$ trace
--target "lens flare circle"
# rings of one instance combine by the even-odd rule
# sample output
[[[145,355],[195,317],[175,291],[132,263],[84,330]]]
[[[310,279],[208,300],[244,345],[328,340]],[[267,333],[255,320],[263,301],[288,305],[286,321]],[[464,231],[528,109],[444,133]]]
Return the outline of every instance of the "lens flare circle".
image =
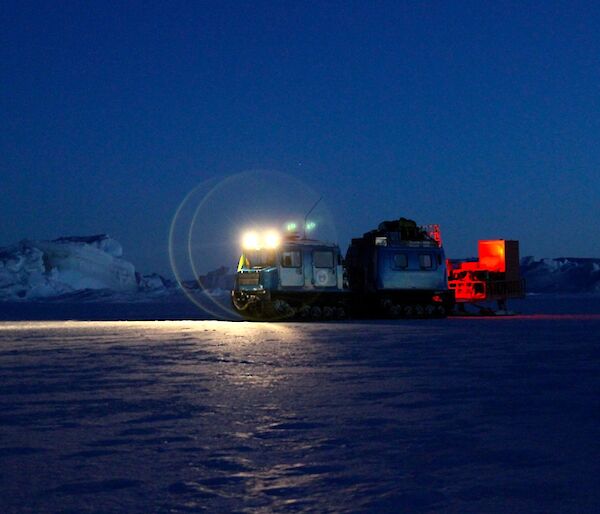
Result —
[[[219,318],[222,313],[216,312],[211,303],[205,302],[206,298],[196,293],[194,286],[198,285],[204,293],[204,288],[198,276],[194,275],[191,269],[186,243],[189,239],[188,218],[192,217],[187,212],[195,205],[201,204],[203,199],[220,181],[216,178],[211,178],[195,186],[184,198],[176,210],[169,229],[168,244],[168,252],[171,269],[179,287],[186,297],[202,311]]]
[[[290,224],[302,225],[306,211],[322,196],[300,180],[284,173],[267,170],[255,170],[242,172],[219,180],[214,178],[201,183],[188,193],[175,212],[169,232],[169,256],[172,270],[179,286],[189,300],[202,310],[219,319],[241,319],[232,306],[230,297],[231,277],[224,272],[225,267],[235,270],[243,248],[265,248],[274,250],[280,246],[283,240],[282,235]],[[327,241],[337,241],[337,231],[331,213],[322,201],[311,215],[311,220],[318,220],[318,230],[312,231],[311,236]]]

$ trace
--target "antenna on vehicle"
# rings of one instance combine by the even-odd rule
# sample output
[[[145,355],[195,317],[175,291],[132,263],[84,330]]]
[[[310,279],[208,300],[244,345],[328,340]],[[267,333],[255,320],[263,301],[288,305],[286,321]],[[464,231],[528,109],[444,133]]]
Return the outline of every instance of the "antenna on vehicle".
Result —
[[[304,218],[303,233],[303,239],[306,239],[306,235],[307,219],[308,217],[322,199],[322,195],[314,204],[311,208],[306,214]]]

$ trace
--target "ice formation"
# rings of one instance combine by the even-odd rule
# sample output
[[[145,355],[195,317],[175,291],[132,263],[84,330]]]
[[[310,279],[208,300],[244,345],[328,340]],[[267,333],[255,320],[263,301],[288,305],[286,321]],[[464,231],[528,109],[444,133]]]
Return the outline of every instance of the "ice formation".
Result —
[[[526,288],[527,292],[550,293],[600,293],[600,259],[588,258],[545,258],[537,260],[533,257],[524,257],[521,261],[521,272],[526,281]]]
[[[136,274],[134,265],[122,258],[123,250],[120,243],[105,234],[87,237],[64,237],[50,241],[38,241],[24,240],[14,245],[0,249],[0,298],[5,300],[22,299],[26,300],[53,297],[77,291],[88,290],[136,291],[142,278]]]

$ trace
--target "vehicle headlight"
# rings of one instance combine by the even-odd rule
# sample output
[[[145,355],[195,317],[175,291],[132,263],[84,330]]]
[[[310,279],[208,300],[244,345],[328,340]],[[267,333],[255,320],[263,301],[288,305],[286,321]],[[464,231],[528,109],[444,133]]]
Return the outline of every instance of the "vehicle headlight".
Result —
[[[264,243],[266,248],[273,249],[278,247],[280,243],[281,238],[278,232],[272,230],[267,232],[266,232],[264,236]]]
[[[242,240],[242,246],[244,249],[253,250],[259,248],[259,238],[257,232],[248,232],[243,235]]]

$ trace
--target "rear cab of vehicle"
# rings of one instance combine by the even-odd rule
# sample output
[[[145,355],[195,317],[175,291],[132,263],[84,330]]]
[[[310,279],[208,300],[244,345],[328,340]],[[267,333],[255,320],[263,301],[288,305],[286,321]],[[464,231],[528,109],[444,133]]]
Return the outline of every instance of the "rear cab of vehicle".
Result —
[[[434,225],[419,228],[413,221],[401,218],[400,220],[382,222],[377,229],[366,233],[360,238],[354,238],[346,256],[346,263],[350,289],[358,295],[358,301],[367,303],[397,315],[401,312],[407,316],[444,315],[453,307],[453,295],[448,286],[445,256],[438,227]]]

